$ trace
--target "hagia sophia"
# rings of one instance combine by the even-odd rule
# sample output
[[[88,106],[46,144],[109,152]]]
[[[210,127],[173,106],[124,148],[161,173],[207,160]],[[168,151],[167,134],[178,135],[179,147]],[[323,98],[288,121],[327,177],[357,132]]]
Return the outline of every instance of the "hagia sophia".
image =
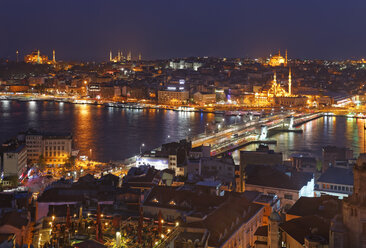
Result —
[[[40,50],[35,50],[37,51],[34,51],[30,54],[29,54],[24,57],[24,61],[27,63],[38,64],[54,64],[56,63],[55,50],[53,50],[53,59],[51,60],[48,59],[48,56],[40,54]]]
[[[278,54],[271,56],[269,60],[268,65],[273,66],[271,67],[280,66],[282,65],[286,67],[287,65],[287,48],[285,52],[285,57],[281,56],[281,54],[280,49],[278,53]]]

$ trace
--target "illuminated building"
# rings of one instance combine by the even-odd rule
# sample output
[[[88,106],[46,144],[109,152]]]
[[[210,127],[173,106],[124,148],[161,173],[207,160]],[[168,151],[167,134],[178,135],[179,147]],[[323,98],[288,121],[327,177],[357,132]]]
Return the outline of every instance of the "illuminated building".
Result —
[[[115,89],[113,85],[106,83],[92,83],[88,85],[88,95],[92,98],[101,99],[109,98],[113,98],[115,93]]]
[[[264,90],[260,92],[255,93],[255,102],[257,105],[264,106],[276,105],[279,106],[291,106],[289,107],[298,106],[302,106],[306,105],[307,101],[307,97],[294,95],[292,93],[292,82],[291,69],[289,69],[288,82],[288,90],[286,91],[277,81],[276,72],[274,75],[272,83],[270,87],[267,91]]]
[[[280,66],[282,65],[287,66],[287,49],[286,51],[285,58],[282,56],[281,55],[280,51],[275,55],[270,57],[270,59],[268,63],[271,66]]]
[[[127,61],[131,61],[132,59],[131,51],[129,51],[127,55],[127,59],[126,57]]]
[[[47,136],[43,136],[43,155],[46,163],[49,164],[53,165],[60,164],[64,164],[68,161],[66,160],[71,156],[72,150],[72,136],[70,135],[45,135]]]
[[[123,53],[120,51],[117,52],[117,56],[113,57],[112,52],[113,51],[110,51],[109,56],[109,61],[111,62],[118,63],[116,62],[121,62],[123,59]]]
[[[215,93],[211,94],[212,93],[199,92],[197,92],[193,94],[193,98],[197,105],[198,104],[202,105],[209,104],[215,104],[216,102],[216,95]]]
[[[179,60],[174,60],[169,62],[169,67],[175,70],[182,69],[192,69],[196,71],[198,71],[199,68],[202,67],[203,63],[195,61]]]
[[[38,50],[36,51],[34,51],[30,54],[29,54],[24,57],[24,61],[27,63],[40,64],[49,64],[56,63],[55,56],[55,52],[53,49],[53,61],[50,61],[48,58],[48,56],[40,54],[40,51]]]
[[[72,150],[72,136],[68,134],[45,134],[32,130],[28,130],[25,137],[27,152],[27,159],[31,164],[38,163],[42,154],[46,164],[64,164],[68,158],[71,154]]]
[[[189,97],[189,92],[184,90],[182,91],[174,89],[167,89],[169,90],[159,91],[158,92],[158,102],[161,103],[165,103],[170,104],[168,103],[175,104],[184,104],[188,101]]]
[[[173,104],[186,104],[189,99],[189,91],[185,91],[185,82],[184,78],[179,80],[171,80],[169,84],[170,85],[167,85],[165,90],[158,91],[158,102],[160,103]]]

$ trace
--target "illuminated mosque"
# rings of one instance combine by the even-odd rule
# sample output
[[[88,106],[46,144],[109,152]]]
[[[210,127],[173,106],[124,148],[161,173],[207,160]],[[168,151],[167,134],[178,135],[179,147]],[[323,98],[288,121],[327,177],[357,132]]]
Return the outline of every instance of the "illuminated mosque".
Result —
[[[24,57],[24,61],[27,63],[38,64],[54,64],[56,63],[55,50],[53,50],[53,60],[49,60],[48,57],[48,56],[40,54],[40,50],[35,50],[37,51],[34,51],[30,54],[29,54]],[[17,53],[18,55],[18,50]]]
[[[280,49],[278,53],[278,54],[271,56],[269,60],[268,65],[272,66],[272,67],[284,65],[285,66],[287,66],[287,48],[285,52],[285,57],[281,56],[281,54]]]
[[[132,59],[132,55],[131,51],[128,52],[126,57],[124,57],[122,52],[120,51],[118,51],[116,56],[114,57],[113,58],[112,51],[110,51],[109,56],[109,61],[112,62],[116,63],[119,62],[124,61],[122,60],[131,61]],[[139,62],[140,61],[142,60],[142,56],[141,53],[139,53],[138,58]]]
[[[264,106],[302,106],[306,105],[307,99],[306,97],[294,95],[292,89],[292,83],[291,68],[289,68],[288,83],[288,88],[287,90],[278,83],[277,82],[277,77],[275,71],[272,82],[268,90],[262,90],[262,92],[255,94],[255,101],[257,105]]]

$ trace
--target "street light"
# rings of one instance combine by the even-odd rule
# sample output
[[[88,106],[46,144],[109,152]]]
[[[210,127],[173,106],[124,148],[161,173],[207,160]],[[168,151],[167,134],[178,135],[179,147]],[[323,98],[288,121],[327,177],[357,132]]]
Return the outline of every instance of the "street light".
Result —
[[[142,154],[142,147],[146,146],[145,145],[143,142],[140,146],[140,154]]]

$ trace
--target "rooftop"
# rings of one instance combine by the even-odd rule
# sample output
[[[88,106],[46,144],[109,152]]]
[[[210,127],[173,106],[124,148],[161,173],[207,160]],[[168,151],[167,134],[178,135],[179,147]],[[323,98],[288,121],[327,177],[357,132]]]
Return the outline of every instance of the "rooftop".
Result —
[[[305,238],[311,236],[317,236],[323,238],[318,240],[323,244],[329,244],[329,233],[330,223],[325,221],[320,217],[312,215],[313,216],[309,216],[293,219],[284,223],[280,224],[280,228],[289,235],[302,245],[304,245]]]
[[[313,177],[312,173],[292,171],[289,176],[284,172],[279,170],[273,166],[259,165],[247,165],[245,170],[247,177],[246,184],[256,185],[275,188],[280,188],[294,190],[299,190],[309,182]]]
[[[353,186],[354,180],[353,172],[352,168],[329,167],[320,177],[318,180],[319,183],[329,183],[347,185]]]
[[[210,214],[202,221],[187,224],[191,227],[207,228],[210,233],[208,244],[211,247],[219,247],[241,226],[258,213],[264,206],[257,204],[248,202],[244,197],[229,197],[220,207],[215,210]]]
[[[288,215],[300,216],[302,217],[306,216],[315,215],[321,216],[327,219],[331,219],[337,214],[341,212],[342,205],[342,201],[337,198],[339,197],[327,195],[323,195],[320,197],[302,197],[296,201],[296,202],[287,212]]]

